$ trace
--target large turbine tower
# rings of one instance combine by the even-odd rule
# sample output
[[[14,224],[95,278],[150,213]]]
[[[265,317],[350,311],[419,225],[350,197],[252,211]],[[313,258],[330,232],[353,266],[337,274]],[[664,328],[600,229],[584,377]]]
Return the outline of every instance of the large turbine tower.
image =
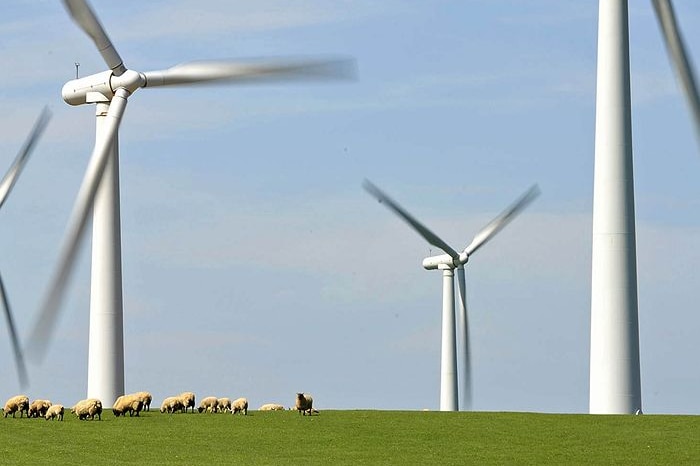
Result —
[[[69,221],[56,273],[51,282],[29,341],[30,356],[43,357],[51,331],[55,325],[61,301],[72,270],[91,212],[93,217],[92,258],[87,396],[101,399],[107,406],[124,393],[124,354],[119,190],[119,169],[118,132],[128,99],[139,89],[164,86],[176,86],[218,82],[246,82],[297,79],[345,78],[352,74],[354,62],[347,60],[258,60],[238,61],[226,60],[189,62],[164,70],[139,72],[126,67],[95,14],[85,0],[64,0],[64,4],[73,19],[93,41],[108,67],[106,71],[70,81],[63,86],[62,95],[65,102],[71,105],[94,104],[96,109],[96,128],[95,145]]]
[[[637,293],[635,227],[631,119],[629,52],[627,0],[600,0],[599,15],[594,178],[592,259],[590,378],[590,413],[633,413],[641,409],[641,395]]]
[[[591,315],[590,379],[589,409],[591,413],[606,414],[629,414],[642,411],[636,262],[635,217],[633,181],[628,14],[627,0],[599,0],[599,14],[593,221]],[[670,0],[653,0],[654,9],[673,65],[693,116],[697,135],[700,141],[700,100],[695,80]]]

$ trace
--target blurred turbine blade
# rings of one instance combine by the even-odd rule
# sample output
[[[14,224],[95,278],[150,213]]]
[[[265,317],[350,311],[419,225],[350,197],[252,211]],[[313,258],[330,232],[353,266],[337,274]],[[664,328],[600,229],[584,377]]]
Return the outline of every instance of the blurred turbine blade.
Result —
[[[97,17],[86,0],[64,0],[64,5],[73,19],[83,30],[87,35],[91,37],[101,55],[109,68],[114,71],[115,75],[120,76],[126,69],[121,58],[116,50]]]
[[[676,73],[676,75],[681,84],[695,121],[696,135],[700,143],[700,99],[696,82],[687,52],[680,34],[672,4],[669,0],[653,0],[653,4],[655,9],[659,24],[663,34],[665,44]]]
[[[28,380],[26,368],[23,355],[16,328],[10,307],[5,287],[1,277],[0,278],[0,299],[2,302],[14,353],[15,361],[19,377],[20,385],[23,388],[27,386]]]
[[[466,284],[465,271],[463,265],[457,266],[458,288],[460,309],[458,317],[458,336],[462,343],[462,383],[463,396],[462,405],[463,410],[471,410],[472,402],[472,378],[470,350],[470,340],[468,320],[466,290]]]
[[[111,101],[104,125],[104,136],[101,140],[97,140],[67,226],[57,268],[39,312],[39,316],[30,334],[27,350],[28,356],[39,361],[43,358],[50,338],[56,325],[62,302],[84,235],[89,215],[92,210],[97,190],[113,147],[123,113],[126,107],[128,91],[119,89]]]
[[[218,82],[245,83],[291,81],[309,81],[351,79],[356,78],[356,62],[352,59],[320,59],[316,60],[304,59],[280,59],[276,60],[268,59],[242,61],[238,60],[207,60],[184,63],[165,70],[151,71],[143,73],[146,79],[145,87],[200,84]]]
[[[457,252],[431,231],[408,213],[397,203],[368,180],[364,180],[363,185],[364,189],[378,200],[380,203],[384,203],[399,216],[410,225],[427,241],[432,245],[439,248],[449,255],[454,259],[458,259],[459,255]]]
[[[493,220],[477,234],[469,245],[465,249],[463,254],[467,258],[487,242],[505,226],[521,211],[537,197],[540,193],[538,185],[534,185],[526,192],[514,203]]]
[[[0,182],[0,207],[2,206],[14,186],[36,143],[45,129],[51,116],[51,112],[49,111],[48,107],[44,107],[31,132],[12,164],[9,170]]]

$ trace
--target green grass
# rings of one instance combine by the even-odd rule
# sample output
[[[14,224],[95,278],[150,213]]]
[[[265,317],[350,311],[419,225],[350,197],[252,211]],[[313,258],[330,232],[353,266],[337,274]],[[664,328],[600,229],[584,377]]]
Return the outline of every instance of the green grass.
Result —
[[[250,412],[247,417],[227,414],[162,414],[152,411],[133,418],[116,418],[106,409],[102,421],[79,421],[67,412],[64,423],[39,419],[0,418],[0,463],[5,464],[184,464],[304,464],[402,464],[439,465],[460,464],[700,464],[700,416],[605,416],[508,413],[464,413],[373,411],[325,411],[312,417],[301,416],[294,412]]]

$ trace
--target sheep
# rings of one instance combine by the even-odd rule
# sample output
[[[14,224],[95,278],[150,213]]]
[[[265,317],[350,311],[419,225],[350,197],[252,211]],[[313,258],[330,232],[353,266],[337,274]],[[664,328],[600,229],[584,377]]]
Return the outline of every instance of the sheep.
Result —
[[[192,392],[184,392],[179,395],[182,399],[184,407],[184,411],[187,412],[187,410],[190,406],[192,408],[192,412],[194,412],[195,408],[195,394]]]
[[[199,413],[205,412],[210,412],[214,413],[217,411],[218,401],[216,397],[211,396],[206,398],[202,399],[198,408]]]
[[[32,418],[43,417],[48,409],[52,404],[52,402],[48,400],[34,400],[30,405],[28,411],[28,417]]]
[[[58,418],[58,420],[63,421],[64,413],[64,409],[63,405],[57,404],[52,404],[48,409],[44,417],[47,420]]]
[[[16,412],[20,412],[20,418],[26,413],[29,418],[29,398],[25,395],[17,395],[8,399],[3,409],[5,419],[10,413],[14,419]]]
[[[306,415],[307,413],[310,415],[314,412],[312,407],[313,403],[313,399],[311,395],[307,393],[297,393],[296,399],[295,408],[300,414]]]
[[[119,417],[120,415],[125,416],[128,411],[130,417],[134,416],[134,412],[137,417],[143,408],[143,402],[139,396],[135,394],[129,394],[118,397],[114,404],[112,409],[115,416]]]
[[[152,400],[152,396],[149,392],[145,391],[142,391],[132,394],[136,396],[142,401],[143,405],[143,410],[146,411],[150,411],[150,407]]]
[[[247,415],[248,407],[248,401],[246,398],[242,397],[233,401],[232,406],[232,414],[235,414],[234,415],[239,412],[245,415]]]
[[[181,411],[184,409],[186,409],[180,396],[172,396],[168,397],[162,402],[160,410],[161,413],[166,413],[166,412],[171,414],[177,411]]]
[[[285,409],[283,405],[279,404],[271,403],[270,403],[262,405],[259,409],[259,411],[284,411]]]
[[[96,414],[101,421],[101,415],[103,407],[102,403],[99,399],[93,398],[82,400],[75,404],[71,409],[71,413],[75,414],[80,420],[84,420],[89,417],[93,421]]]
[[[232,408],[232,403],[230,399],[225,397],[223,398],[218,398],[217,403],[217,411],[220,412],[231,412]]]

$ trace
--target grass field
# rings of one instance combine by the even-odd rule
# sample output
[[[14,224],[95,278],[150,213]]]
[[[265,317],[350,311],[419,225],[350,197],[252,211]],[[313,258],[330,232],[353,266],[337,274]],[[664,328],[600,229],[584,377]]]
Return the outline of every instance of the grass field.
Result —
[[[249,412],[248,416],[225,414],[161,414],[157,411],[142,413],[140,418],[116,418],[106,409],[101,421],[79,421],[67,412],[63,422],[38,419],[0,418],[0,464],[188,464],[277,464],[331,465],[340,464],[631,464],[700,464],[700,416],[606,416],[506,413],[452,413],[409,411],[324,411],[312,417],[301,416],[294,412]]]

